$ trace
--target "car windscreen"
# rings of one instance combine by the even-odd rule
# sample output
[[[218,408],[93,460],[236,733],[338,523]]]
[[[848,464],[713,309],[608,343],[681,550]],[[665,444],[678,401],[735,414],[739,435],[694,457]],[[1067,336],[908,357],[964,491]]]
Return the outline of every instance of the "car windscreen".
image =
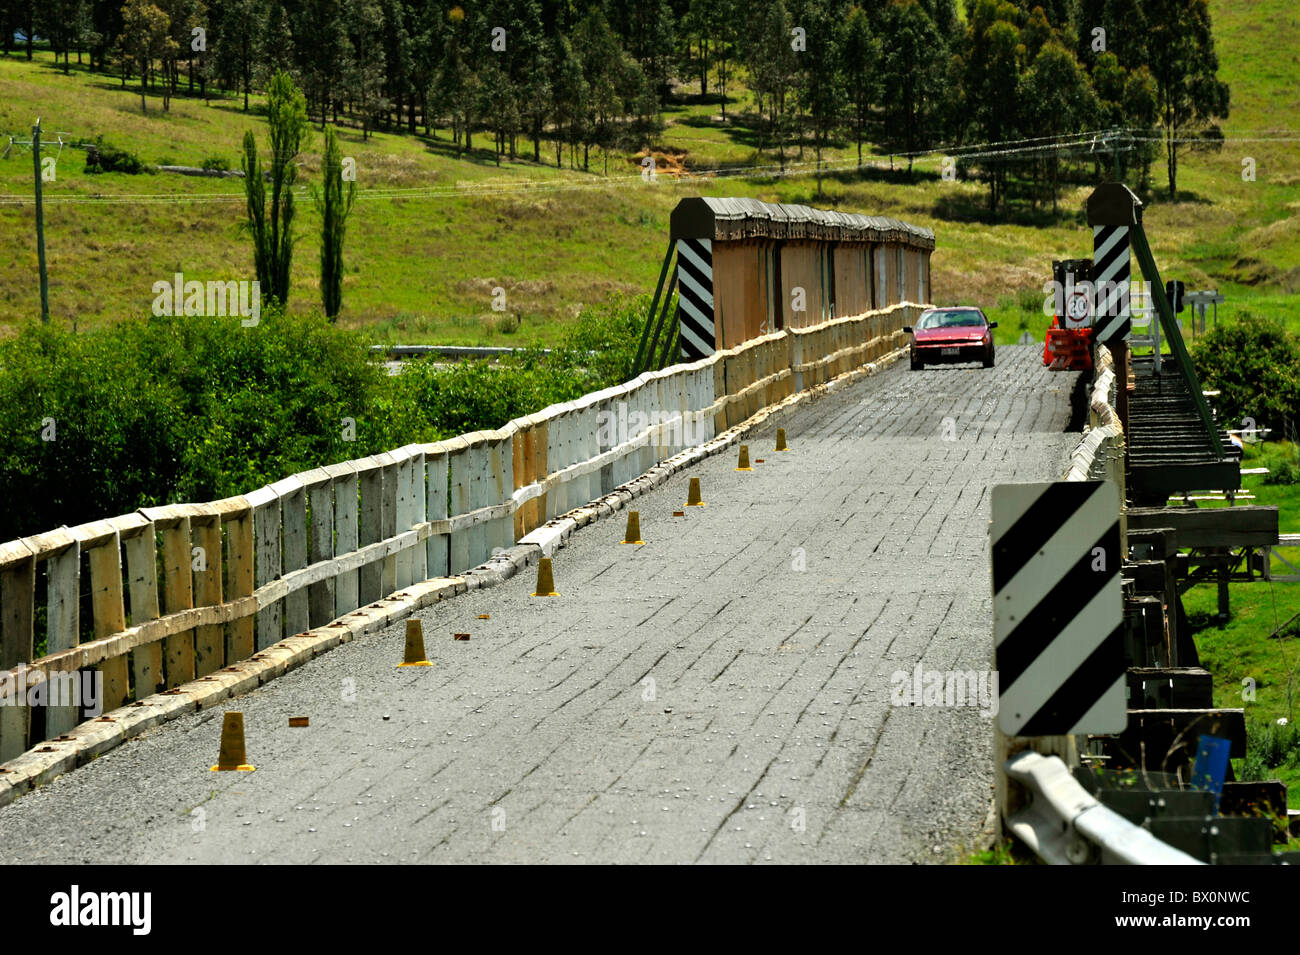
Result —
[[[923,329],[959,327],[981,327],[986,323],[981,311],[971,310],[935,311],[924,313],[918,321],[917,327]]]

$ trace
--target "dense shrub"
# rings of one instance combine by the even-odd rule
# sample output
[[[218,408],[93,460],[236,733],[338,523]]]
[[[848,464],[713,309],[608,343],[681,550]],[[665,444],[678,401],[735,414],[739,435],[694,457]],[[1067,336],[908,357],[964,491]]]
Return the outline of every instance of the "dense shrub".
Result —
[[[1271,779],[1276,769],[1286,766],[1300,766],[1300,727],[1287,723],[1268,722],[1263,724],[1254,723],[1250,726],[1248,736],[1248,751],[1243,763],[1241,778],[1245,780]]]
[[[1193,346],[1192,354],[1198,375],[1204,387],[1219,390],[1221,394],[1213,400],[1223,426],[1237,429],[1245,418],[1253,419],[1257,428],[1273,428],[1275,438],[1284,436],[1286,423],[1294,420],[1300,400],[1300,350],[1295,339],[1280,322],[1255,318],[1246,313],[1240,321],[1218,324]]]
[[[498,428],[512,419],[630,379],[640,327],[648,308],[648,299],[641,297],[585,310],[557,348],[548,355],[536,348],[519,352],[494,367],[484,360],[441,367],[429,360],[411,363],[394,382],[390,406],[386,409],[399,433],[436,431],[446,437],[474,430]]]
[[[210,171],[228,171],[230,167],[229,161],[223,157],[215,156],[204,158],[201,164],[202,169]]]
[[[154,317],[125,321],[105,330],[79,334],[34,326],[0,348],[0,479],[15,506],[0,512],[0,539],[124,513],[141,506],[182,500],[199,501],[241,493],[306,467],[374,452],[392,441],[384,422],[376,419],[377,397],[384,384],[382,371],[367,361],[361,342],[314,319],[282,316],[266,310],[258,327],[246,328],[230,318]],[[340,418],[356,418],[356,443],[344,442]]]
[[[592,390],[629,380],[634,374],[634,363],[641,333],[650,305],[649,296],[620,299],[608,307],[587,310],[573,327],[554,358],[561,365],[585,375]]]
[[[0,541],[128,512],[139,507],[179,501],[198,502],[243,493],[302,470],[402,446],[503,425],[511,419],[626,379],[639,319],[647,305],[643,299],[587,311],[553,355],[527,351],[495,368],[478,361],[439,368],[432,362],[412,362],[401,375],[391,376],[370,359],[361,336],[334,327],[319,316],[286,315],[264,308],[259,326],[244,328],[238,318],[144,317],[82,334],[36,325],[0,346],[0,485],[10,506],[0,510]],[[343,419],[355,421],[352,437]]]
[[[90,174],[105,172],[119,172],[131,174],[139,174],[145,171],[145,165],[136,155],[103,142],[103,138],[99,135],[94,143],[87,146],[87,154],[84,172]]]
[[[1256,466],[1261,465],[1268,469],[1268,473],[1262,477],[1262,482],[1267,485],[1291,485],[1300,483],[1300,460],[1297,456],[1297,446],[1287,441],[1271,442],[1259,445],[1260,453],[1251,463]]]

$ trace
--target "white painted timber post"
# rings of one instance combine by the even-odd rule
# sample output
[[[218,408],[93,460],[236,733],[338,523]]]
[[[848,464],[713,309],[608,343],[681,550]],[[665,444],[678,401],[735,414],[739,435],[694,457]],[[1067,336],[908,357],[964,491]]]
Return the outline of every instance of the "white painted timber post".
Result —
[[[194,584],[194,605],[198,607],[219,606],[223,601],[221,512],[211,504],[190,505],[191,545],[190,555]],[[220,623],[197,627],[195,631],[195,678],[205,676],[225,666],[225,649],[224,628]]]
[[[309,511],[307,565],[313,565],[332,560],[334,556],[334,509],[332,481],[328,472],[322,467],[296,475],[306,494]],[[308,607],[308,623],[311,628],[323,626],[335,618],[335,578],[328,578],[311,584],[307,587]]]
[[[491,471],[495,482],[492,488],[492,503],[497,506],[510,502],[513,492],[513,444],[514,426],[509,426],[495,433],[499,435],[492,445]],[[496,530],[494,536],[493,546],[508,550],[515,545],[513,514],[506,514],[495,521]]]
[[[472,476],[470,467],[471,463],[466,437],[461,436],[442,442],[448,451],[448,460],[450,479],[449,517],[455,518],[472,510],[471,496]],[[470,530],[463,527],[450,533],[448,573],[453,576],[462,573],[471,567]]]
[[[324,471],[329,475],[333,491],[334,537],[332,556],[341,556],[359,550],[360,532],[359,482],[355,466],[351,461],[325,466]],[[337,574],[333,581],[333,619],[354,611],[360,606],[359,589],[360,570],[347,570]]]
[[[108,520],[119,532],[126,560],[127,588],[130,600],[130,619],[133,626],[160,617],[160,603],[158,585],[157,531],[149,513],[160,509],[145,509],[140,512]],[[161,641],[137,647],[131,651],[131,669],[138,700],[157,692],[164,682],[163,645]]]
[[[383,463],[378,455],[352,462],[357,470],[360,495],[360,527],[359,548],[383,540]],[[375,602],[382,597],[382,561],[371,561],[359,568],[359,606],[364,606]]]
[[[386,515],[391,504],[391,516],[386,516],[385,525],[385,538],[392,538],[410,529],[410,456],[404,447],[388,452],[392,462],[385,470],[386,480],[385,501]],[[384,589],[386,596],[410,585],[410,551],[399,551],[386,559],[385,585]]]
[[[39,541],[46,554],[44,562],[47,582],[47,654],[75,648],[79,644],[80,600],[80,548],[78,543],[65,527],[32,539]],[[79,709],[75,706],[49,706],[46,719],[46,737],[51,738],[65,734],[79,722]]]
[[[30,662],[33,654],[34,640],[35,556],[23,540],[0,544],[0,670],[8,670]],[[0,761],[6,761],[19,755],[27,749],[29,713],[25,705],[0,705]]]
[[[426,518],[431,522],[443,520],[448,517],[448,456],[446,448],[442,443],[423,445],[426,471]],[[449,573],[449,534],[440,532],[431,534],[426,542],[427,574],[429,578],[446,577]]]
[[[282,554],[281,570],[284,575],[304,568],[308,565],[309,545],[307,518],[307,495],[302,482],[294,475],[273,484],[271,488],[280,499],[282,526]],[[309,607],[309,596],[306,588],[297,588],[284,597],[285,635],[293,635],[310,630]]]
[[[263,487],[245,496],[252,510],[255,556],[254,587],[258,590],[276,579],[281,575],[280,499],[271,487]],[[283,636],[283,609],[281,601],[275,601],[257,611],[255,649],[260,651],[279,641]]]
[[[472,512],[490,504],[488,477],[490,462],[487,440],[488,432],[478,431],[469,436],[469,447],[465,453],[470,478],[469,497],[469,508]],[[490,548],[487,525],[479,519],[468,530],[469,549],[467,569],[477,566],[486,560],[490,553]]]
[[[424,447],[416,443],[403,447],[409,458],[407,497],[409,502],[407,512],[407,523],[404,532],[426,522],[427,497],[426,492],[426,465]],[[427,549],[424,541],[419,541],[407,551],[409,580],[402,587],[427,579]]]

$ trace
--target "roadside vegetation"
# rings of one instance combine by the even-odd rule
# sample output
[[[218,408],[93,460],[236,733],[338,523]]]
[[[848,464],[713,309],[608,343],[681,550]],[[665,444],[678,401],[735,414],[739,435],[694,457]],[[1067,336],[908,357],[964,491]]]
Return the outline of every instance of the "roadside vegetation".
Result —
[[[1300,583],[1258,581],[1229,584],[1230,619],[1218,620],[1217,584],[1194,585],[1182,598],[1203,664],[1214,676],[1216,706],[1245,708],[1249,746],[1246,758],[1234,761],[1234,768],[1241,779],[1279,779],[1287,784],[1290,805],[1300,807],[1300,609]],[[1300,343],[1295,332],[1280,322],[1246,315],[1237,321],[1224,322],[1192,345],[1191,354],[1204,388],[1220,392],[1212,398],[1223,427],[1244,431],[1243,470],[1266,469],[1266,474],[1243,474],[1239,504],[1278,507],[1280,533],[1300,533],[1300,448],[1296,442],[1296,412],[1300,405]],[[1280,548],[1274,550],[1270,573],[1279,576],[1300,574],[1300,548]],[[1203,507],[1227,507],[1226,501],[1197,501]]]
[[[472,431],[499,427],[511,419],[628,379],[646,300],[623,300],[584,310],[554,352],[526,351],[491,367],[482,361],[440,366],[429,360],[414,361],[401,375],[391,376],[370,357],[363,335],[329,325],[318,313],[288,313],[266,308],[255,328],[224,318],[141,316],[85,332],[35,325],[0,345],[0,469],[10,507],[0,510],[0,541],[170,502],[211,500],[247,492],[301,470]]]

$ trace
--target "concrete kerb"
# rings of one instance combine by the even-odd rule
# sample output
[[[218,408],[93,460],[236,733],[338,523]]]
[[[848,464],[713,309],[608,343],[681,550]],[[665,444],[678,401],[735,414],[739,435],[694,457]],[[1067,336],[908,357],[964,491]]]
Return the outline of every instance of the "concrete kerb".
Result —
[[[63,736],[49,740],[0,766],[0,807],[121,744],[181,715],[217,706],[264,684],[343,643],[378,632],[420,609],[464,593],[500,584],[544,556],[552,556],[576,530],[624,508],[631,501],[662,485],[671,477],[734,445],[745,433],[803,401],[829,394],[898,360],[907,352],[906,346],[822,384],[790,396],[729,429],[703,445],[680,452],[603,497],[554,518],[523,537],[514,547],[497,552],[486,562],[460,575],[421,581],[316,629],[285,638],[248,658],[206,676],[130,704],[79,725]]]

